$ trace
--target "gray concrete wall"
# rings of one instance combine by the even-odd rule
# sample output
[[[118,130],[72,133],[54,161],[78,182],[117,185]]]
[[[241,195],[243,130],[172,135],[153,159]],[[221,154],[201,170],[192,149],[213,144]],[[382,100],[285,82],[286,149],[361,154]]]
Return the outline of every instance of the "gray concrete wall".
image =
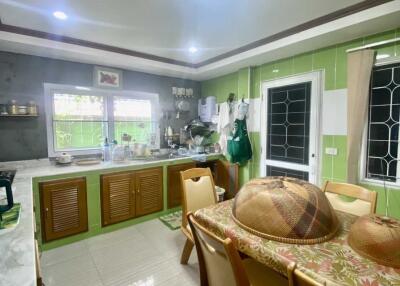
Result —
[[[0,161],[8,161],[34,159],[47,157],[47,147],[43,82],[50,83],[89,86],[93,86],[93,65],[51,59],[33,56],[0,52],[0,103],[6,103],[11,99],[16,99],[18,104],[25,105],[28,101],[33,100],[37,103],[40,115],[38,118],[0,118]],[[189,119],[197,117],[197,99],[200,95],[200,86],[199,82],[194,81],[123,70],[123,89],[158,93],[160,98],[160,110],[174,110],[174,98],[172,94],[172,86],[193,88],[195,97],[191,102],[192,106],[190,114],[181,119],[160,120],[161,133],[165,126],[170,125],[175,128],[183,127]]]

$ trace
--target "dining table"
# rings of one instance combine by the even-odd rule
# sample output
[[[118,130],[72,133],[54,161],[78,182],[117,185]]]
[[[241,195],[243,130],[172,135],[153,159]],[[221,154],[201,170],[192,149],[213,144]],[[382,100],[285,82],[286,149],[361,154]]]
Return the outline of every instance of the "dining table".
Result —
[[[363,257],[356,253],[349,245],[347,240],[351,226],[358,217],[348,213],[335,211],[340,222],[340,228],[337,234],[331,239],[322,243],[305,245],[284,243],[259,237],[247,231],[236,224],[232,218],[232,210],[233,200],[228,200],[196,211],[194,215],[197,221],[207,229],[222,239],[230,238],[240,252],[284,275],[287,276],[287,267],[291,262],[296,262],[296,268],[315,280],[326,285],[376,286],[400,286],[400,268],[394,268],[380,265],[369,259]]]

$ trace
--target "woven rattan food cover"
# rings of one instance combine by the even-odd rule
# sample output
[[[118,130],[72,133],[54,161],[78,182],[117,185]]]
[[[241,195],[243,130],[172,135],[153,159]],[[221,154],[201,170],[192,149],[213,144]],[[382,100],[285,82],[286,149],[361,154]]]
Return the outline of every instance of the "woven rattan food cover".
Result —
[[[379,264],[396,268],[400,268],[400,221],[392,218],[384,217],[377,215],[366,215],[357,219],[351,227],[348,239],[349,244],[357,253],[378,263]]]
[[[339,223],[335,213],[324,193],[316,186],[302,180],[288,177],[266,177],[264,178],[254,179],[245,184],[236,196],[233,204],[232,213],[233,220],[240,226],[250,232],[261,237],[286,243],[307,244],[319,243],[328,240],[334,236],[339,227]]]

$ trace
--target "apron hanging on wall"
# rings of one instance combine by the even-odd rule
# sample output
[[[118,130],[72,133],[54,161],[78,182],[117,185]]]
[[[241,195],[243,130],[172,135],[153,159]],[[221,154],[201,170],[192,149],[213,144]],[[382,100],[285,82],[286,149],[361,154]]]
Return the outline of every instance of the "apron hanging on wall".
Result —
[[[246,116],[248,109],[248,103],[242,102],[238,108],[238,117],[234,123],[234,127],[232,135],[228,141],[228,152],[230,156],[230,161],[233,163],[245,164],[249,160],[252,158],[252,150],[251,145],[248,134],[246,122]]]

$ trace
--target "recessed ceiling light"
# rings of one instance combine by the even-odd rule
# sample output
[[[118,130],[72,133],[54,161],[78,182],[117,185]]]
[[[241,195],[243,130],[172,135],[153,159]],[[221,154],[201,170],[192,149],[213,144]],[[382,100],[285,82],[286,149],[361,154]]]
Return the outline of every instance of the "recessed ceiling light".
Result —
[[[60,11],[55,11],[54,13],[53,11],[53,16],[58,19],[62,20],[66,20],[68,17],[64,12]]]
[[[199,50],[195,47],[193,46],[189,48],[189,52],[191,53],[195,53]]]

